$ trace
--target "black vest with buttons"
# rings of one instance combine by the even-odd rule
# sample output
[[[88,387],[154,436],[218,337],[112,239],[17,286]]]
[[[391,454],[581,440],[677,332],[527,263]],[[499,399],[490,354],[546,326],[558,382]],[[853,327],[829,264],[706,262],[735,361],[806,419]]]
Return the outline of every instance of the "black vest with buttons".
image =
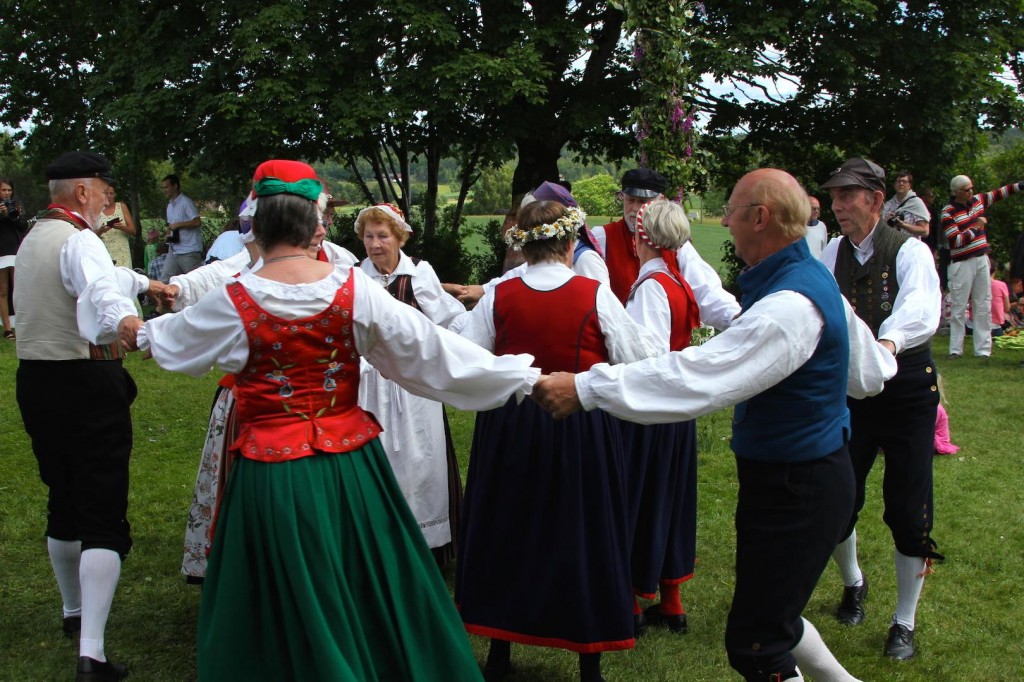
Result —
[[[847,237],[841,240],[836,259],[834,273],[841,292],[848,300],[858,316],[866,323],[876,338],[881,324],[890,316],[900,286],[896,274],[896,258],[899,250],[911,236],[879,222],[873,232],[873,254],[863,266],[858,262],[852,242]]]

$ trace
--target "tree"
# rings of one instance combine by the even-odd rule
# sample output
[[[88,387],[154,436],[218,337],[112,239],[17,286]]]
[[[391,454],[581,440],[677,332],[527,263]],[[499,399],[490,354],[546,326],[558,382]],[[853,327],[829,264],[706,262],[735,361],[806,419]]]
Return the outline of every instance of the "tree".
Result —
[[[472,201],[468,209],[469,213],[477,215],[488,215],[507,212],[511,201],[510,188],[514,167],[512,163],[507,163],[497,168],[490,168],[483,170],[477,182],[474,186]]]
[[[950,0],[769,1],[758,5],[756,13],[745,0],[706,3],[698,40],[691,45],[694,72],[712,74],[716,80],[733,79],[740,93],[752,97],[744,102],[735,94],[715,94],[705,87],[699,90],[699,108],[710,113],[706,134],[720,136],[741,129],[740,158],[756,150],[813,186],[850,155],[866,155],[890,170],[909,168],[921,184],[936,183],[949,169],[978,149],[980,128],[1001,128],[1022,118],[1021,91],[1002,78],[1005,65],[1022,84],[1021,58],[1024,42],[1019,3],[989,0],[973,3],[970,9]],[[773,83],[793,92],[784,96]]]
[[[621,204],[616,198],[616,194],[620,187],[616,179],[607,174],[603,173],[586,179],[575,182],[573,186],[573,194],[583,211],[589,215],[598,216],[614,216],[621,213]]]

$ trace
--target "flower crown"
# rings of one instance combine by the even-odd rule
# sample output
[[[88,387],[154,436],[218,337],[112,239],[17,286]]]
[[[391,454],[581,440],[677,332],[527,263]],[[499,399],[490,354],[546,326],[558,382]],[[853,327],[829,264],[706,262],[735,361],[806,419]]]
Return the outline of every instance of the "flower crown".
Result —
[[[512,249],[518,251],[528,242],[552,238],[559,239],[576,235],[579,229],[586,225],[586,214],[578,208],[567,208],[567,214],[550,224],[542,224],[529,229],[521,229],[517,226],[512,226],[505,235],[505,241]]]

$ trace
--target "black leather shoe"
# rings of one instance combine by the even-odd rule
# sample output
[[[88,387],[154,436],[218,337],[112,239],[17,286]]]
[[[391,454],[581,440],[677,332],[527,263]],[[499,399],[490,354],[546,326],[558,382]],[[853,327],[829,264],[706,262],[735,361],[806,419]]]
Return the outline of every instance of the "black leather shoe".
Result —
[[[907,660],[915,656],[916,651],[913,640],[914,638],[914,631],[909,629],[902,625],[895,623],[890,628],[886,639],[884,652],[886,656],[894,660]]]
[[[500,682],[506,678],[512,671],[513,667],[510,660],[503,660],[493,661],[488,659],[485,664],[483,670],[483,677],[486,682]]]
[[[669,631],[675,634],[686,634],[688,630],[687,618],[686,614],[668,615],[661,613],[659,608],[660,604],[653,604],[645,609],[643,614],[648,624],[657,626],[664,625],[668,627]]]
[[[63,618],[62,627],[64,636],[69,639],[79,639],[81,628],[81,616],[70,616]]]
[[[645,634],[648,628],[648,622],[644,611],[633,615],[634,625],[634,637],[639,638]]]
[[[861,585],[853,587],[844,587],[843,595],[836,612],[836,616],[840,623],[847,625],[857,625],[864,621],[865,615],[863,604],[868,593],[868,582],[865,576]]]
[[[107,661],[103,662],[83,656],[78,658],[76,682],[118,682],[128,676],[128,670],[124,665]]]

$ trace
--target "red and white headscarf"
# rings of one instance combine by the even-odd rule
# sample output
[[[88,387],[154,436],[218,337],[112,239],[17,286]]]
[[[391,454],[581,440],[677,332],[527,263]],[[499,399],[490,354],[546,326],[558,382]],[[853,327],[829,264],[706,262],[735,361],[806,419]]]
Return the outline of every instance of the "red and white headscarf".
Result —
[[[654,202],[646,202],[638,211],[636,218],[636,232],[644,243],[653,249],[659,251],[669,271],[676,280],[680,282],[685,282],[678,268],[678,264],[676,254],[676,250],[660,245],[654,243],[648,234],[644,227],[643,220],[646,209],[651,206]]]
[[[381,211],[397,222],[407,233],[413,233],[412,227],[406,222],[404,214],[399,207],[393,204],[384,202],[362,209],[359,213],[354,224],[357,231],[365,214],[373,209],[377,209]]]

